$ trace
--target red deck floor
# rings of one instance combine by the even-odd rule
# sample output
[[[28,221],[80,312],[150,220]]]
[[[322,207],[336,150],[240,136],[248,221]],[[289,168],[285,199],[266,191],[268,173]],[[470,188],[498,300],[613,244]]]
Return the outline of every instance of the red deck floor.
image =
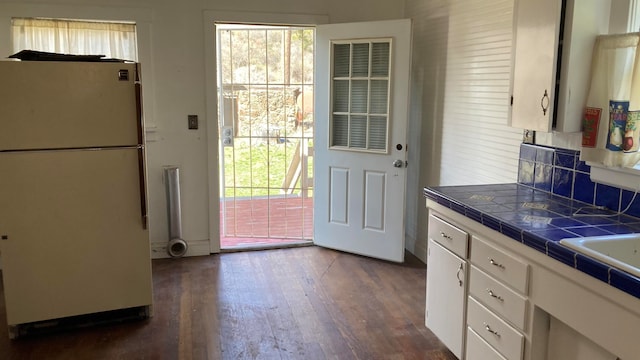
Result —
[[[220,202],[221,244],[222,249],[244,246],[251,246],[272,245],[292,242],[311,241],[313,232],[313,198],[296,196],[277,196],[277,197],[245,199],[234,199],[224,200]]]

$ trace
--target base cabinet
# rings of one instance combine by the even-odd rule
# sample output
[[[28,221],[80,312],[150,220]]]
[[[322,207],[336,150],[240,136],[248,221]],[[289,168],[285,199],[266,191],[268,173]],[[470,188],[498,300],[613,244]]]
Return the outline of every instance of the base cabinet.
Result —
[[[490,345],[478,335],[475,331],[470,328],[467,328],[466,343],[465,360],[486,360],[490,359],[501,360],[507,360]]]
[[[429,249],[427,269],[427,325],[460,360],[495,360],[626,360],[639,359],[640,342],[634,340],[640,332],[640,300],[586,274],[563,264],[556,260],[435,202],[427,200],[429,211]],[[443,224],[463,235],[460,239],[469,240],[455,252],[442,244],[455,244],[457,237],[451,235]]]
[[[428,257],[428,264],[426,290],[425,324],[456,357],[463,359],[465,327],[466,322],[465,314],[467,295],[467,262],[466,258],[468,238],[468,234],[441,219],[430,215],[429,224]]]
[[[428,247],[428,263],[426,299],[426,325],[449,349],[455,355],[460,359],[462,354],[464,338],[464,327],[465,323],[464,314],[466,295],[465,285],[466,281],[466,261],[455,255],[433,240],[429,240]]]

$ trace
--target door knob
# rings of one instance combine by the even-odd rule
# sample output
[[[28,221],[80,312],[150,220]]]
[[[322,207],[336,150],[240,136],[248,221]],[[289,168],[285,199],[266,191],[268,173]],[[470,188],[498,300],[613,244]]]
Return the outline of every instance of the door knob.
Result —
[[[393,166],[397,168],[402,168],[405,164],[406,163],[402,160],[398,159],[393,162]]]

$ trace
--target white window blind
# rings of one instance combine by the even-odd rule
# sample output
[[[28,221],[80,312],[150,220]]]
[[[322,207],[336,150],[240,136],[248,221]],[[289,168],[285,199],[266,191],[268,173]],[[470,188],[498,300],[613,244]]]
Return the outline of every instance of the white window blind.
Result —
[[[80,55],[102,55],[106,57],[134,61],[138,61],[136,30],[135,24],[131,23],[99,22],[56,19],[13,18],[12,23],[13,53],[23,50],[31,50]]]

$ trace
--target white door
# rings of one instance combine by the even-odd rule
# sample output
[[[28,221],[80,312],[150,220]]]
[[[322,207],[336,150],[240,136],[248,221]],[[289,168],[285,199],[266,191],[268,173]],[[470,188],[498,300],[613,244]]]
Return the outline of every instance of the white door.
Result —
[[[411,20],[404,19],[388,21],[329,25],[318,26],[316,34],[315,148],[314,241],[317,245],[377,258],[399,262],[404,261],[404,219],[406,178],[405,161],[407,154],[406,134],[408,113],[411,31]]]

